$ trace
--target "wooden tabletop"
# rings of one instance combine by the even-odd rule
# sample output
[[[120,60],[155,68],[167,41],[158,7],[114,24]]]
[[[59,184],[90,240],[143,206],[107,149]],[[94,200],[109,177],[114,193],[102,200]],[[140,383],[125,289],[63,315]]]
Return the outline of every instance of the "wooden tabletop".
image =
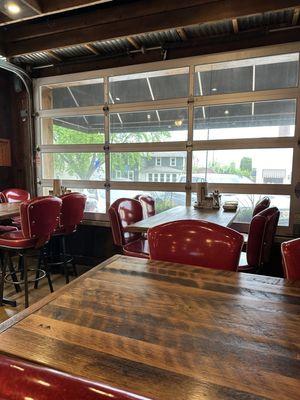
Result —
[[[115,256],[51,295],[0,325],[0,351],[79,376],[102,382],[158,400],[208,399],[213,400],[255,399],[298,400],[300,372],[299,360],[300,336],[300,282],[289,282],[276,278],[209,269],[121,256]]]
[[[192,206],[178,206],[157,214],[151,217],[142,220],[136,223],[130,225],[126,227],[126,231],[131,232],[141,232],[145,233],[148,229],[164,223],[170,222],[178,220],[194,219],[199,220],[204,220],[218,224],[224,226],[229,226],[235,217],[238,212],[224,212],[223,209],[215,210],[217,209],[197,209]]]
[[[19,215],[20,211],[20,203],[0,203],[0,220],[4,220],[9,219],[12,217]]]

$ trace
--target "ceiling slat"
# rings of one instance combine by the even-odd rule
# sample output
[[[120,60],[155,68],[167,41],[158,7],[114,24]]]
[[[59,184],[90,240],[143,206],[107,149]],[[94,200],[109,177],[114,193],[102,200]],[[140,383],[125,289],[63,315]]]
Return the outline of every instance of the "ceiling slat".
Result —
[[[165,2],[154,0],[142,0],[136,2],[111,6],[93,13],[92,22],[97,18],[97,24],[92,26],[86,26],[88,19],[81,17],[79,26],[74,25],[73,17],[66,17],[69,22],[65,24],[63,32],[54,33],[52,26],[47,21],[44,26],[39,26],[40,30],[37,37],[27,39],[23,37],[17,38],[7,34],[7,57],[38,51],[43,51],[56,48],[116,38],[127,37],[147,32],[152,32],[208,22],[214,22],[219,20],[232,19],[242,16],[300,6],[300,0],[253,0],[249,2],[243,2],[239,0],[221,0],[203,4],[203,0],[198,0],[198,6],[195,0],[191,1],[194,6],[185,6],[191,2],[178,0],[171,1],[171,10],[168,2],[166,7]],[[150,10],[156,9],[154,13],[146,15],[149,10],[150,3]],[[154,3],[157,8],[152,8]],[[58,29],[54,26],[54,31]]]

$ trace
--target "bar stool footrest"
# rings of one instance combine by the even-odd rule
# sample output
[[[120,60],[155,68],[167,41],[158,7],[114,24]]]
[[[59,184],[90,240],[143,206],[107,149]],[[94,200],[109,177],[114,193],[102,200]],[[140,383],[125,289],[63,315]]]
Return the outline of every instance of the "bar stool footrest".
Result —
[[[35,272],[39,271],[42,275],[37,278],[32,279],[28,280],[28,283],[33,283],[38,281],[46,277],[46,271],[42,269],[28,269],[28,272]],[[4,280],[6,283],[13,284],[23,284],[26,282],[23,280],[17,281],[13,281],[12,279],[8,279],[14,274],[20,273],[20,271],[18,271],[14,273],[7,273],[4,278]]]

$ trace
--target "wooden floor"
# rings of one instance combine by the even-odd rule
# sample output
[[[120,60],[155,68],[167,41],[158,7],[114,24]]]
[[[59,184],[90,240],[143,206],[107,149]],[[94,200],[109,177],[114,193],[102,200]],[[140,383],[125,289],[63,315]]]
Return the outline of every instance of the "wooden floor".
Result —
[[[22,285],[21,287],[23,292],[17,293],[16,292],[13,285],[6,284],[4,295],[8,298],[12,300],[16,300],[18,305],[15,307],[6,306],[0,307],[0,323],[1,323],[24,309],[24,291]],[[42,279],[39,284],[39,288],[35,290],[33,287],[33,283],[30,284],[29,303],[31,305],[46,296],[50,293],[49,287],[46,279]],[[52,279],[54,290],[58,290],[60,288],[65,285],[65,279],[63,275],[59,274],[52,274]],[[78,266],[78,273],[80,274],[86,271],[86,267]],[[34,265],[35,260],[30,260],[28,265]],[[75,278],[70,276],[70,282]]]

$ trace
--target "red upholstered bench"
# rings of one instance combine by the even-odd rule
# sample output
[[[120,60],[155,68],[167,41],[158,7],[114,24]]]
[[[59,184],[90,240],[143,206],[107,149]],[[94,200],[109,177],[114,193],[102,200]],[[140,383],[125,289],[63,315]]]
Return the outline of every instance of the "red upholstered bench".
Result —
[[[69,375],[55,370],[38,365],[32,364],[21,360],[0,355],[0,400],[22,400],[26,399],[47,400],[59,399],[64,400],[105,400],[109,399],[118,400],[147,400],[146,398],[124,391],[109,387],[109,386]]]

